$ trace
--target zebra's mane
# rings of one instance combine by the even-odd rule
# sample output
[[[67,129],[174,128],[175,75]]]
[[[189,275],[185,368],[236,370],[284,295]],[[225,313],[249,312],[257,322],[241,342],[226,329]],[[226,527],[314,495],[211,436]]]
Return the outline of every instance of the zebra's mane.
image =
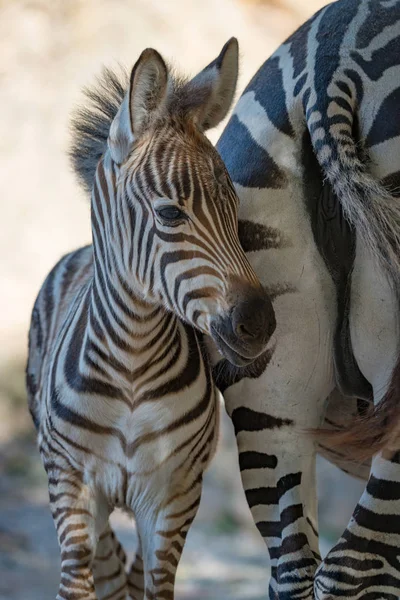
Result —
[[[79,107],[74,113],[71,120],[71,127],[72,141],[69,154],[73,168],[80,182],[86,191],[91,192],[97,164],[107,148],[107,141],[110,127],[121,105],[128,87],[129,81],[128,75],[125,69],[120,68],[119,73],[105,67],[93,86],[83,88],[84,97],[88,100],[87,105]]]
[[[87,192],[91,193],[97,165],[107,148],[107,141],[111,125],[123,101],[129,85],[129,76],[126,70],[120,67],[118,72],[105,67],[97,78],[94,85],[84,88],[83,93],[88,102],[74,111],[71,121],[71,127],[72,141],[69,154],[72,165],[79,181]],[[194,109],[204,104],[209,96],[211,88],[207,80],[200,81],[196,78],[190,79],[177,73],[172,66],[167,64],[169,75],[169,88],[165,114],[184,118]]]

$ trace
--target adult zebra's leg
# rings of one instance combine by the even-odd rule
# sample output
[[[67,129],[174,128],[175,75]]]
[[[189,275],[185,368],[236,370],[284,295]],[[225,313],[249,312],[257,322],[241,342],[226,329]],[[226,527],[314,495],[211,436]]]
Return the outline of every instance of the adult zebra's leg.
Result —
[[[365,490],[343,535],[321,564],[315,579],[315,595],[317,600],[326,600],[330,598],[374,598],[394,600],[400,596],[400,564],[398,559],[400,540],[400,453],[386,450],[373,460],[369,479]],[[399,376],[397,362],[399,332],[397,299],[390,285],[374,259],[364,247],[362,241],[358,239],[356,257],[352,278],[352,301],[350,317],[352,341],[355,355],[359,366],[364,375],[372,384],[375,404],[379,405],[388,390],[394,389],[398,395]]]
[[[271,561],[270,599],[278,598],[312,600],[314,576],[320,560],[318,544],[315,463],[316,450],[314,440],[305,431],[322,425],[326,399],[334,387],[332,362],[332,341],[334,322],[334,308],[327,303],[326,298],[334,297],[317,291],[315,273],[310,276],[314,287],[310,290],[293,290],[277,298],[274,303],[277,321],[277,329],[269,349],[250,366],[239,369],[230,367],[223,359],[214,368],[215,379],[224,396],[226,407],[234,425],[239,453],[239,462],[245,494],[255,522],[268,547]],[[307,260],[298,282],[308,286]]]
[[[400,513],[400,453],[384,453],[374,459],[369,480],[364,492],[343,535],[321,565],[315,578],[315,596],[317,600],[325,600],[332,598],[376,598],[390,600],[396,600],[400,595],[400,566],[398,558],[400,539],[399,517]]]
[[[97,594],[98,600],[126,600],[127,594],[127,576],[125,571],[126,561],[126,554],[115,534],[108,523],[106,528],[100,536],[93,565],[93,572],[95,584],[95,589]]]
[[[292,418],[281,416],[283,412],[276,407],[269,407],[268,411],[258,412],[242,407],[233,410],[231,414],[235,428],[239,453],[239,462],[245,495],[257,527],[268,547],[271,561],[271,578],[269,592],[270,598],[311,598],[314,574],[320,559],[318,545],[315,470],[315,452],[313,442],[304,438],[296,431]]]
[[[303,599],[313,599],[313,584],[315,571],[320,561],[318,543],[315,468],[315,446],[313,440],[304,433],[305,429],[321,424],[324,402],[310,392],[305,396],[306,384],[292,381],[293,387],[287,385],[290,378],[287,373],[284,384],[278,363],[270,362],[265,374],[254,380],[245,378],[224,392],[226,406],[234,424],[239,454],[239,464],[245,494],[257,528],[267,544],[271,561],[271,577],[269,589],[270,598]],[[278,390],[289,392],[287,398],[278,395]]]

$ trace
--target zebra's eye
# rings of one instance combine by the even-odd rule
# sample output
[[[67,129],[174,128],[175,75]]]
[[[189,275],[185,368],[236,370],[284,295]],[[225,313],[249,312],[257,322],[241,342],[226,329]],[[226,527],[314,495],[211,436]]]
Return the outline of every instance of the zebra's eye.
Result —
[[[163,220],[167,222],[175,222],[181,219],[185,216],[183,212],[178,208],[174,206],[168,206],[170,207],[166,207],[160,208],[157,212],[158,216]]]

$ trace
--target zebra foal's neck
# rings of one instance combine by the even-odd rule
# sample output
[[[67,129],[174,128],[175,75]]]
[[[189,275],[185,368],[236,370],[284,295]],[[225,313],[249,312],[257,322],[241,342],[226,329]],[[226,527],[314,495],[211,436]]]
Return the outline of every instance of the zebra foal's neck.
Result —
[[[129,277],[133,262],[131,237],[135,234],[133,209],[118,196],[116,185],[119,170],[107,154],[98,164],[92,192],[92,202],[91,206],[93,238],[93,274],[88,291],[88,302],[82,305],[82,310],[86,318],[85,364],[89,355],[92,370],[109,367],[114,378],[121,379],[130,387],[148,371],[166,361],[171,361],[171,356],[179,357],[178,346],[182,346],[181,338],[185,329],[174,314],[165,310],[163,306],[143,290],[135,289]],[[117,252],[116,248],[122,248],[124,252]]]

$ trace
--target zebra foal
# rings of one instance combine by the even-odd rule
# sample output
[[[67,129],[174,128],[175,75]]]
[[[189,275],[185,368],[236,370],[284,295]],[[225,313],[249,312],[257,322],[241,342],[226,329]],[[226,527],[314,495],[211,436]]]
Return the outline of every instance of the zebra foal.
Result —
[[[134,67],[126,87],[112,72],[105,72],[97,87],[87,90],[92,105],[81,110],[74,122],[73,164],[90,195],[93,244],[64,256],[47,277],[34,306],[30,331],[27,382],[30,409],[38,432],[39,449],[48,476],[50,503],[61,549],[61,579],[57,600],[116,600],[128,597],[123,551],[114,538],[107,519],[115,506],[126,508],[135,516],[141,548],[133,566],[129,592],[134,599],[174,598],[175,575],[185,538],[200,501],[202,475],[215,450],[218,425],[217,393],[203,352],[201,334],[210,334],[224,356],[237,365],[250,364],[263,350],[276,325],[272,305],[239,244],[237,215],[238,199],[224,165],[203,132],[226,116],[235,91],[238,65],[238,42],[231,38],[217,58],[191,81],[173,76],[161,56],[154,50],[145,50]]]

